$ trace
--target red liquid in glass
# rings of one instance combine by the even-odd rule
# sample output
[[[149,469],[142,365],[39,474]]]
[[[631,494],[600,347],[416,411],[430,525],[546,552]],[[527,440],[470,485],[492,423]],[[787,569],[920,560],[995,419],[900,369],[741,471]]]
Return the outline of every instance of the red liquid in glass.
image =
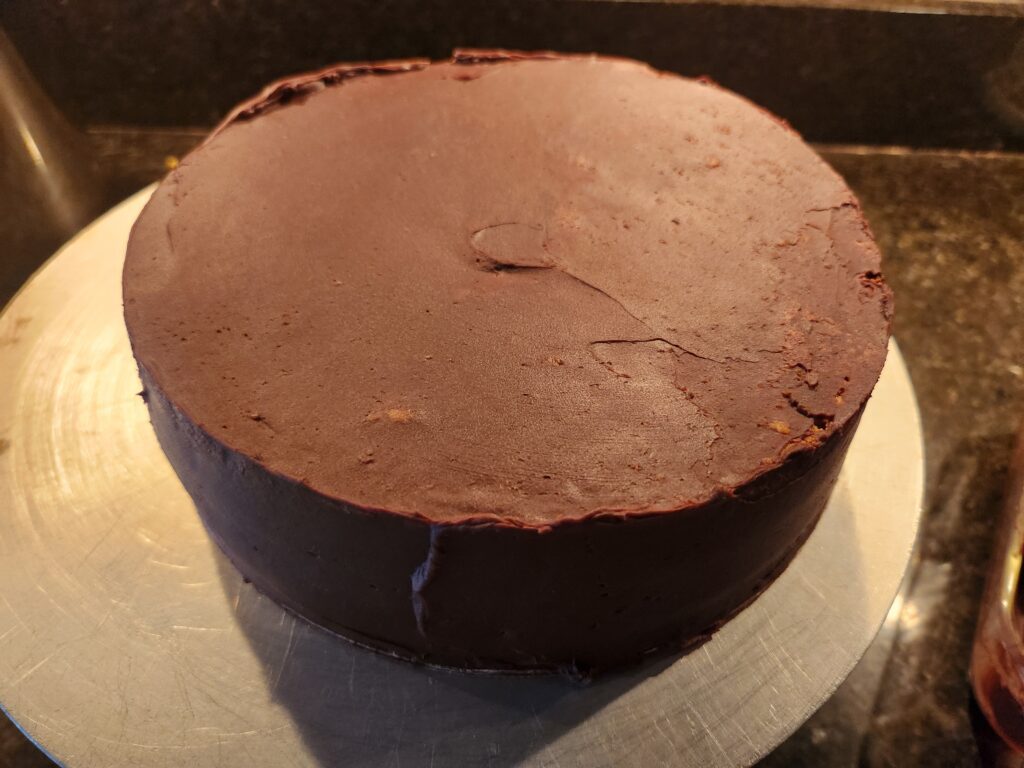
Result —
[[[1024,585],[1021,578],[1021,567],[1024,560],[1024,432],[1022,432],[1013,457],[1005,504],[989,569],[988,581],[983,599],[971,658],[970,677],[977,703],[991,725],[1007,744],[1017,751],[1024,754]]]

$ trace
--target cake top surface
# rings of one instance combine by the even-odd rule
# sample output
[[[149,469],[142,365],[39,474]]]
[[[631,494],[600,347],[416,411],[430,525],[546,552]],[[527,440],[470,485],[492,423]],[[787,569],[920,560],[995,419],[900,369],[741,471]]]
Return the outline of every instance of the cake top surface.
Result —
[[[680,509],[742,486],[795,454],[813,449],[855,417],[877,380],[887,349],[891,296],[880,275],[879,254],[850,189],[789,127],[745,100],[711,84],[660,73],[636,62],[598,57],[469,53],[438,64],[419,61],[335,68],[280,83],[238,110],[160,185],[132,231],[124,273],[125,314],[134,352],[157,386],[205,433],[272,470],[348,503],[443,522],[487,519],[534,527],[597,514],[638,514]]]

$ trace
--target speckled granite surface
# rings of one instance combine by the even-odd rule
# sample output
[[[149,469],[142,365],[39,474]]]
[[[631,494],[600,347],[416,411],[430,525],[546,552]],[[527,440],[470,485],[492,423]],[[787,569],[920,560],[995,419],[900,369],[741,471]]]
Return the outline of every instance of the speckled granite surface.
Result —
[[[901,605],[864,661],[825,707],[763,764],[767,766],[974,766],[982,760],[972,730],[966,672],[972,632],[1012,438],[1024,410],[1024,155],[892,151],[831,146],[821,150],[859,194],[886,257],[886,272],[897,293],[896,334],[911,369],[924,421],[927,456],[927,497],[919,555]],[[100,163],[108,174],[111,200],[123,197],[163,174],[167,158],[182,154],[202,136],[200,131],[102,131],[90,135]],[[0,765],[21,768],[49,765],[6,721],[0,721]],[[6,254],[0,267],[24,271],[48,254]],[[0,209],[0,235],[16,226]]]
[[[972,732],[967,675],[969,649],[1013,437],[1024,414],[1024,156],[849,150],[830,148],[824,154],[860,196],[887,260],[885,270],[897,293],[896,335],[909,365],[923,418],[927,472],[926,502],[918,553],[899,616],[879,641],[895,640],[890,653],[879,655],[874,649],[839,693],[797,736],[765,763],[772,765],[973,766],[982,762]],[[880,676],[876,691],[864,683]]]

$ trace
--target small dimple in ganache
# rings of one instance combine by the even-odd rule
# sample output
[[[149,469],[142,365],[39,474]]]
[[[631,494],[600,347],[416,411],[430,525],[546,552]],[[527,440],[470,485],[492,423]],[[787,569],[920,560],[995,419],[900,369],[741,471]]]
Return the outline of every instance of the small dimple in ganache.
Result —
[[[550,268],[555,266],[546,250],[543,226],[510,222],[485,227],[473,233],[471,239],[472,246],[478,262],[484,270],[499,271],[513,269]]]
[[[441,63],[418,60],[341,65],[279,81],[236,109],[157,189],[131,232],[124,268],[125,319],[156,433],[213,537],[254,585],[293,610],[359,642],[400,656],[461,667],[593,670],[637,660],[653,649],[691,648],[757,595],[786,564],[814,528],[885,358],[893,307],[877,248],[850,188],[784,122],[725,89],[615,58],[466,50]]]

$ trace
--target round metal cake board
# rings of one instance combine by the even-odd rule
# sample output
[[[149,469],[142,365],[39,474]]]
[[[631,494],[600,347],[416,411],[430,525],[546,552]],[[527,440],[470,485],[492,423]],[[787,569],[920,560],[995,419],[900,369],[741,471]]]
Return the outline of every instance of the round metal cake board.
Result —
[[[293,766],[703,766],[750,764],[782,741],[826,699],[861,657],[888,612],[908,562],[921,506],[923,461],[919,419],[909,377],[895,345],[853,444],[832,500],[816,530],[790,566],[766,592],[696,652],[583,684],[552,676],[524,677],[461,673],[421,667],[366,651],[290,615],[246,583],[207,537],[188,496],[161,452],[147,417],[121,314],[120,274],[128,231],[151,190],[144,190],[93,223],[43,267],[0,316],[0,698],[6,711],[49,756],[68,767]]]

